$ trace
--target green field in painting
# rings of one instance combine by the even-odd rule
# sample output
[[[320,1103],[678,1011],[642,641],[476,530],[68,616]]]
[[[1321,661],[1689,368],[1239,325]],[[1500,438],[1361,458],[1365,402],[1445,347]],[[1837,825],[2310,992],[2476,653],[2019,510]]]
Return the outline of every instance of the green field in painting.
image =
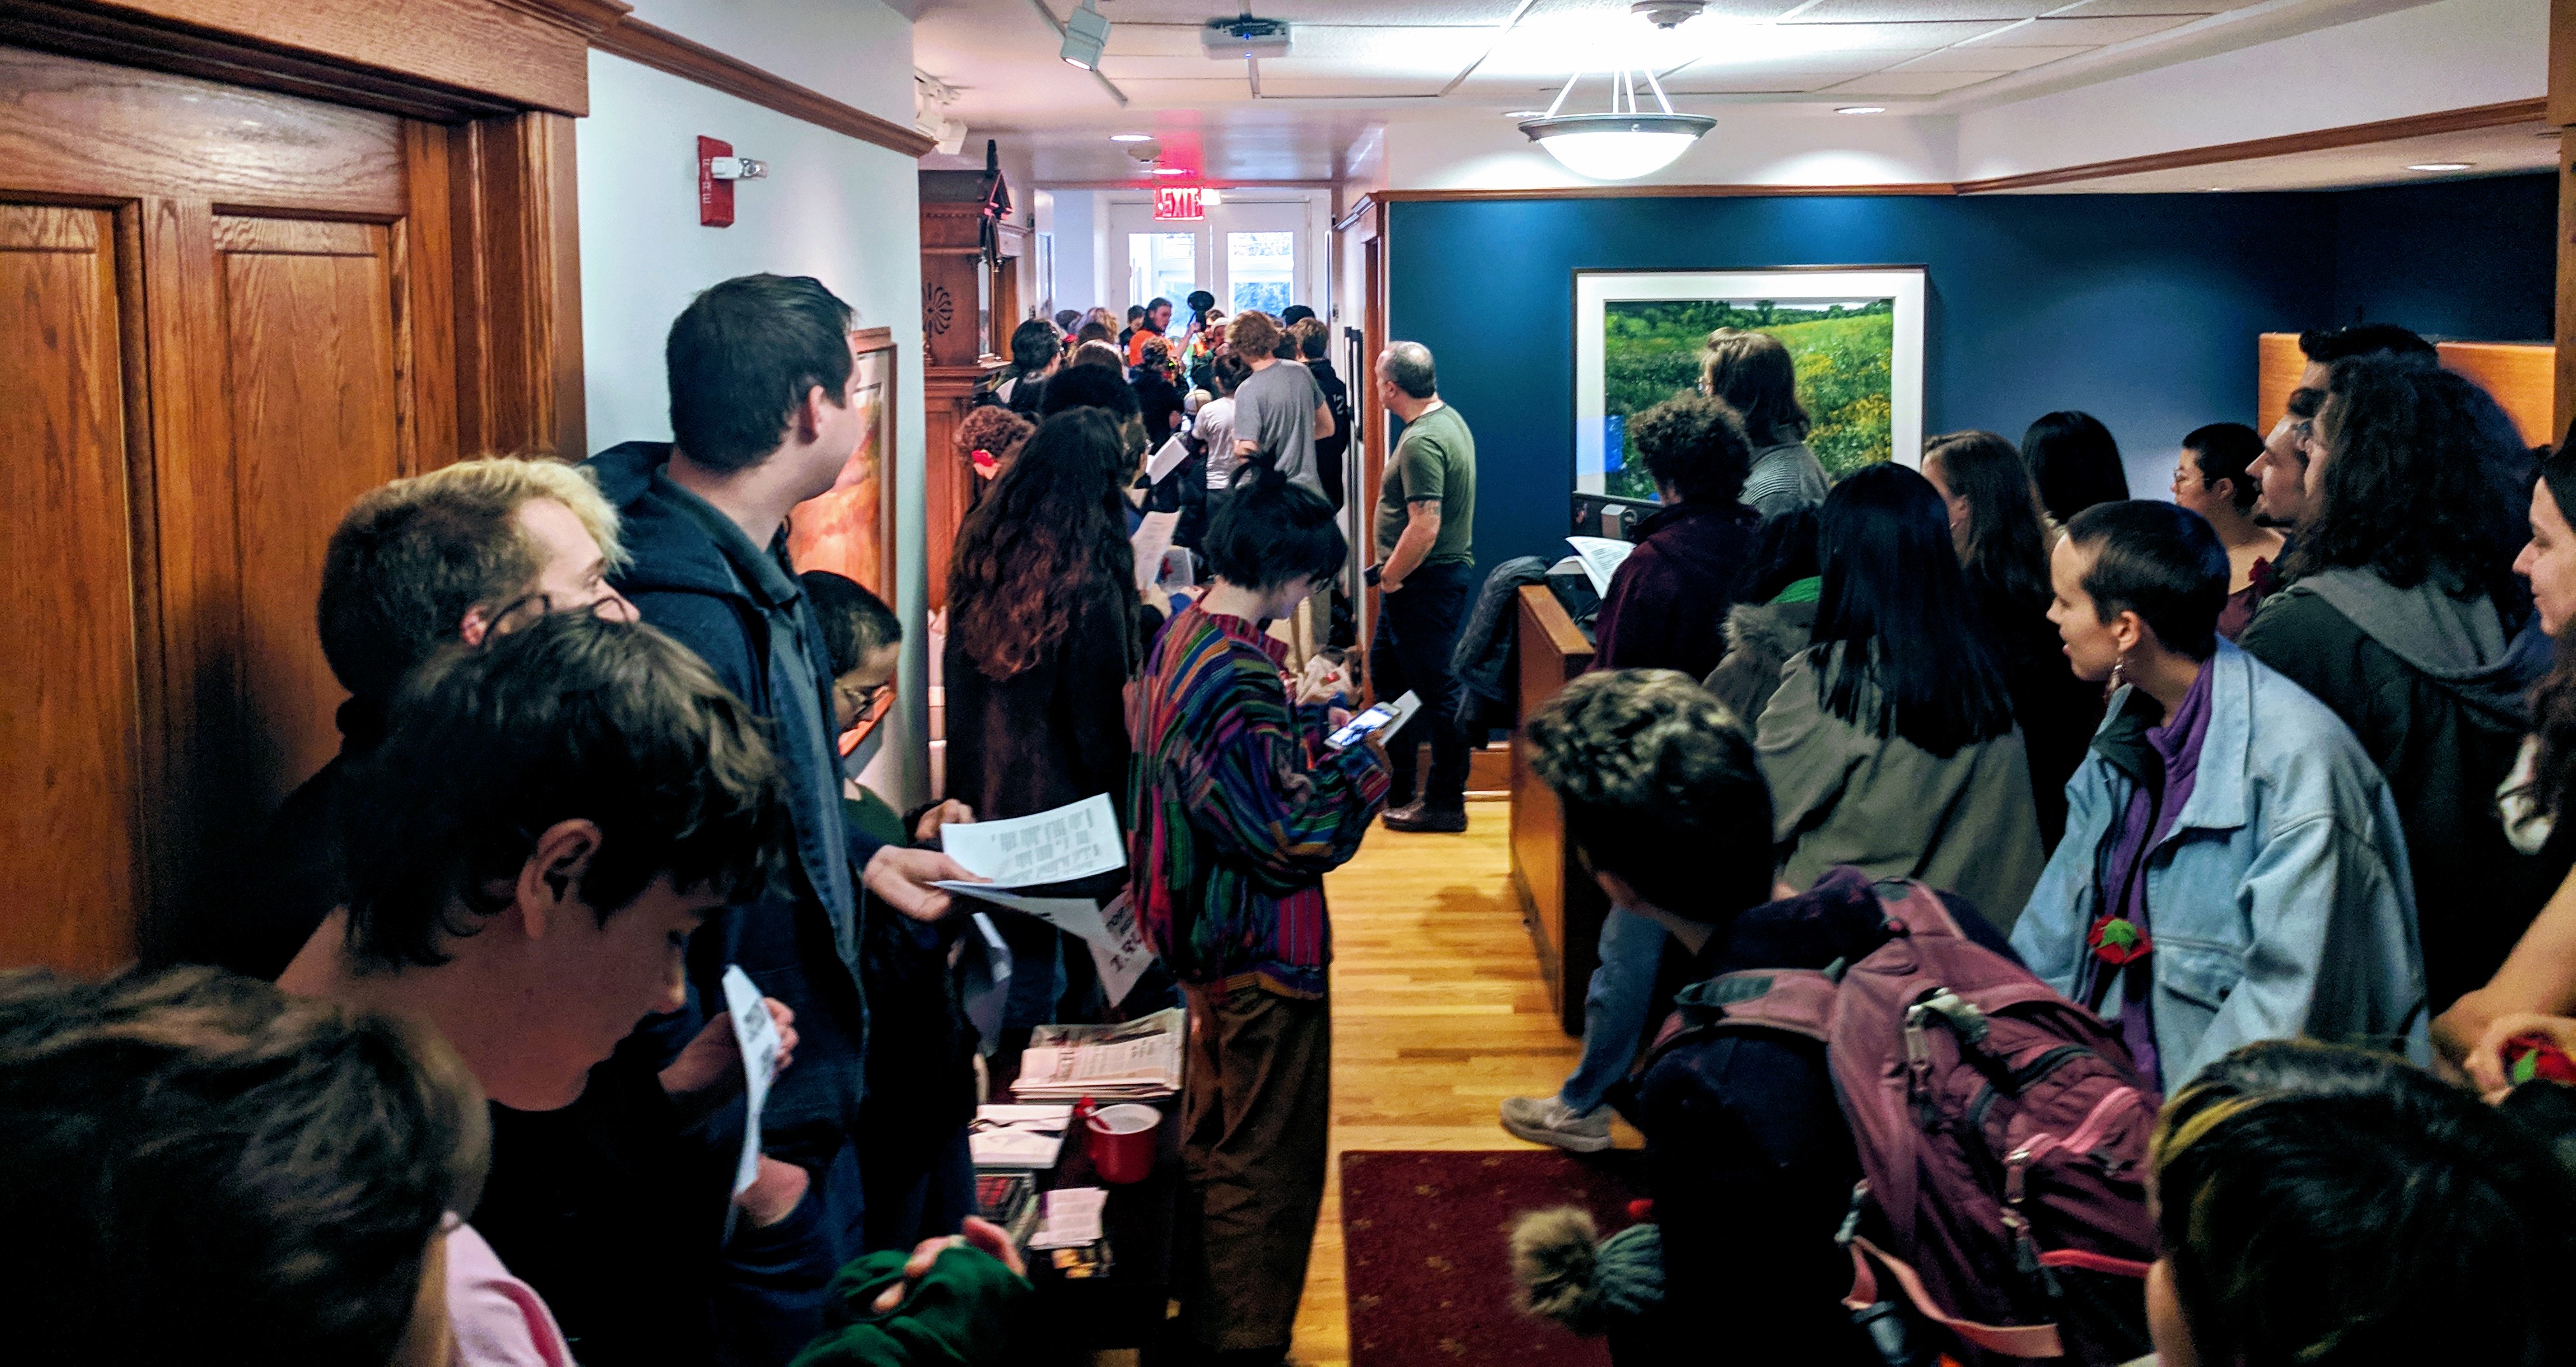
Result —
[[[1767,301],[1616,301],[1604,305],[1605,415],[1621,418],[1696,386],[1701,348],[1708,334],[1719,326],[1759,330],[1783,342],[1796,362],[1798,395],[1814,423],[1807,439],[1830,475],[1837,478],[1864,465],[1891,458],[1891,372],[1894,300],[1876,300],[1857,305],[1809,309]],[[1607,492],[1617,496],[1652,499],[1653,489],[1625,438],[1622,468],[1608,477]]]

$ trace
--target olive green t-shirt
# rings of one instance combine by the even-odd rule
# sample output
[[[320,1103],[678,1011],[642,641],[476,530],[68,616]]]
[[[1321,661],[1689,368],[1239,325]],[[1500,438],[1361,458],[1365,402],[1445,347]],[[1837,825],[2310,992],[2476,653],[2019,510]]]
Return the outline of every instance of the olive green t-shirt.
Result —
[[[1377,511],[1376,540],[1380,561],[1390,556],[1408,521],[1410,501],[1437,498],[1442,504],[1441,530],[1423,564],[1473,563],[1472,540],[1476,483],[1474,443],[1470,429],[1455,409],[1444,404],[1407,425],[1386,467]]]

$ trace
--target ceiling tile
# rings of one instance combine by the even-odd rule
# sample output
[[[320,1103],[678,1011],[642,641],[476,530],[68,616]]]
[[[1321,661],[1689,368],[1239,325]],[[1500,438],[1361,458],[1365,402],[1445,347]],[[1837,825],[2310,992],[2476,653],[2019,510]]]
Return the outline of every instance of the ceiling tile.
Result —
[[[1682,25],[1678,32],[1732,20],[1766,21],[1775,19],[1798,8],[1800,0],[1707,0],[1698,18]],[[1536,0],[1521,22],[1547,21],[1571,15],[1603,19],[1633,19],[1630,0]]]
[[[1404,0],[1398,5],[1379,0],[1253,0],[1250,7],[1255,15],[1298,23],[1328,23],[1403,26],[1502,25],[1517,7],[1517,0]],[[1102,13],[1116,26],[1130,22],[1176,24],[1196,28],[1211,18],[1229,16],[1241,7],[1230,0],[1099,0]],[[1074,0],[1044,0],[1060,20],[1073,6]]]
[[[1965,73],[1927,72],[1909,73],[1884,72],[1864,76],[1830,88],[1832,95],[1900,96],[1937,94],[1994,79],[2000,73]]]
[[[1797,22],[1865,22],[1931,20],[1993,20],[2010,21],[2030,18],[2052,9],[2063,0],[1822,0],[1798,12]]]
[[[1396,65],[1407,69],[1446,66],[1453,73],[1484,53],[1498,37],[1495,29],[1468,27],[1315,26],[1293,27],[1289,60],[1327,60]]]
[[[1767,27],[1768,37],[1750,39],[1760,45],[1794,46],[1801,50],[1927,49],[1977,39],[2007,26],[2004,22],[1976,21],[1852,23],[1808,23],[1804,21]]]
[[[1390,76],[1273,76],[1270,62],[1264,61],[1261,83],[1262,97],[1323,98],[1376,98],[1429,97],[1438,95],[1452,73],[1426,78],[1410,78]]]
[[[1183,79],[1228,77],[1244,73],[1244,64],[1240,58],[1218,63],[1200,55],[1135,57],[1104,54],[1099,64],[1101,74],[1119,82],[1136,79]]]
[[[1988,44],[1941,50],[1888,69],[1897,72],[1970,72],[2003,73],[2022,70],[2096,50],[2091,47],[2012,47]]]
[[[1203,48],[1197,27],[1166,24],[1114,23],[1104,46],[1104,56],[1167,57],[1199,56]]]
[[[1199,102],[1219,103],[1250,98],[1248,72],[1225,79],[1138,79],[1118,80],[1118,86],[1131,98],[1131,105],[1149,108],[1184,106]]]
[[[1698,73],[1695,67],[1693,72],[1662,81],[1666,93],[1675,97],[1702,95],[1809,93],[1852,79],[1851,72],[1821,73],[1769,72],[1740,74],[1721,71]]]
[[[2246,7],[2262,0],[2078,0],[2072,3],[2046,12],[2053,17],[2123,17],[2149,15],[2186,15],[2194,17]]]
[[[2016,46],[2099,46],[2127,41],[2192,22],[2192,16],[2180,15],[2099,18],[2043,18],[1979,39],[1979,45]]]
[[[1884,69],[1906,59],[1925,54],[1904,50],[1878,50],[1857,52],[1753,53],[1722,53],[1705,56],[1687,64],[1659,69],[1658,76],[1668,83],[1681,75],[1697,76],[1715,74],[1738,77],[1786,73],[1839,73],[1846,77]]]

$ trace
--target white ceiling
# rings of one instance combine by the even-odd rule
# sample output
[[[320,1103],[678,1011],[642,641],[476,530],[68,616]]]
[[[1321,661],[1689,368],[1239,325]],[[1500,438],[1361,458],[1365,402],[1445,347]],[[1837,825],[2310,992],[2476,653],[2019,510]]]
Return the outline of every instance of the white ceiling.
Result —
[[[1702,14],[1672,30],[1657,30],[1618,0],[1250,0],[1250,12],[1292,24],[1291,56],[1257,62],[1212,60],[1201,54],[1200,25],[1234,10],[1233,0],[1096,0],[1113,27],[1096,76],[1059,60],[1059,27],[1073,0],[926,0],[914,30],[916,66],[959,91],[947,114],[1030,150],[1038,184],[1148,180],[1107,132],[1154,133],[1166,162],[1215,181],[1338,180],[1354,174],[1353,150],[1374,126],[1408,119],[1545,107],[1572,72],[1594,71],[1568,95],[1567,110],[1606,108],[1605,67],[1651,65],[1679,109],[1713,114],[1743,104],[1887,104],[1892,114],[1940,114],[2016,92],[2068,85],[2403,7],[2414,0],[1710,0]]]

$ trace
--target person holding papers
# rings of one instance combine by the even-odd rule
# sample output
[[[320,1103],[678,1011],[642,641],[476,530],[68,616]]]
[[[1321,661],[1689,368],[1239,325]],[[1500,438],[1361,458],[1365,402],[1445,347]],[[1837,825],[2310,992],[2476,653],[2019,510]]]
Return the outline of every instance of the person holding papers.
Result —
[[[1102,408],[1074,407],[1047,417],[959,534],[951,563],[945,667],[947,793],[988,821],[1033,815],[1124,789],[1130,759],[1123,695],[1141,653],[1139,601],[1123,493],[1137,466],[1116,417]],[[1018,913],[995,913],[1014,959],[1005,1029],[1098,1017],[1096,977],[1087,951],[1046,923]],[[1125,885],[1116,871],[1060,885],[1051,895],[1089,896],[1104,903]]]
[[[1339,676],[1319,671],[1292,684],[1283,670],[1285,648],[1264,630],[1339,572],[1347,547],[1322,496],[1264,469],[1235,488],[1205,543],[1215,580],[1205,596],[1174,619],[1151,651],[1128,713],[1137,752],[1128,802],[1129,858],[1138,921],[1185,991],[1189,1022],[1183,1073],[1184,1219],[1197,1222],[1198,1263],[1183,1270],[1196,1341],[1224,1363],[1279,1363],[1287,1350],[1324,1186],[1330,1081],[1329,1013],[1325,995],[1330,939],[1321,877],[1353,856],[1389,792],[1390,765],[1374,739],[1329,748]]]
[[[1722,400],[1687,392],[1636,414],[1626,427],[1665,507],[1637,527],[1637,544],[1611,577],[1596,622],[1595,670],[1662,668],[1703,679],[1726,658],[1725,622],[1756,546],[1761,518],[1739,500],[1753,452],[1738,412]],[[1583,1057],[1555,1097],[1509,1097],[1501,1106],[1501,1125],[1516,1137],[1580,1152],[1600,1151],[1612,1143],[1604,1090],[1626,1075],[1650,1021],[1666,932],[1651,918],[1614,907],[1607,912],[1599,938],[1600,961],[1587,984]]]

